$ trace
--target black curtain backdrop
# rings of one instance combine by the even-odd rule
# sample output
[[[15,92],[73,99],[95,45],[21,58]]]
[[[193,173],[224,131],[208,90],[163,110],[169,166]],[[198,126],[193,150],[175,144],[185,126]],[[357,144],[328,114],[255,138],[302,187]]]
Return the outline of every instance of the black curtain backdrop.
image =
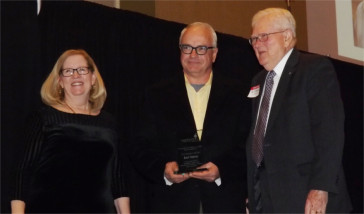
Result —
[[[178,39],[184,24],[167,21],[128,11],[111,8],[96,4],[82,1],[43,1],[40,15],[36,14],[36,0],[19,2],[1,1],[1,200],[1,214],[11,211],[9,206],[17,166],[24,149],[24,144],[21,140],[23,123],[29,113],[41,105],[39,92],[41,85],[49,73],[60,54],[67,49],[81,48],[86,50],[94,59],[104,79],[108,94],[104,109],[114,114],[122,128],[122,135],[128,144],[132,144],[131,137],[136,129],[134,118],[140,113],[141,95],[146,86],[182,71],[179,59]],[[332,60],[337,70],[338,77],[341,84],[346,116],[346,141],[343,159],[349,190],[356,213],[363,213],[363,77],[364,67],[336,60]],[[261,69],[249,44],[246,39],[218,32],[218,41],[219,51],[215,69],[241,81],[248,91],[252,77]],[[131,179],[130,188],[132,213],[145,213],[144,180],[130,166],[129,173]]]

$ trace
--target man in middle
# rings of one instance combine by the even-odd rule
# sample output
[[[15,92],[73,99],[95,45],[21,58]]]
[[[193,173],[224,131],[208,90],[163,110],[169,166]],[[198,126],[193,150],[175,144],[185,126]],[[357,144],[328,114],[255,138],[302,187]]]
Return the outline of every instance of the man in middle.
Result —
[[[156,84],[146,90],[144,107],[135,144],[130,154],[131,158],[137,169],[148,181],[147,203],[148,211],[156,213],[245,213],[246,183],[246,167],[244,145],[249,129],[250,122],[249,103],[239,82],[225,77],[212,68],[218,53],[216,31],[207,23],[196,22],[189,25],[182,30],[179,43],[183,71],[174,78]],[[190,159],[198,158],[185,164],[188,165],[194,162],[199,162],[195,168],[183,171],[181,159]],[[194,148],[190,154],[188,152],[190,148]],[[193,147],[183,146],[188,145]]]

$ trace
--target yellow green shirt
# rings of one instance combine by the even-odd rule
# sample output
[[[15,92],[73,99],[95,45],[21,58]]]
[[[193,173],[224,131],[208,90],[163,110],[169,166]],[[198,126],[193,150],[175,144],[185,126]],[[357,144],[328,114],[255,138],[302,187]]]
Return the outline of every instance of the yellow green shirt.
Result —
[[[199,139],[201,140],[203,129],[203,125],[207,107],[209,97],[211,89],[212,77],[212,71],[209,78],[209,79],[205,85],[199,90],[197,92],[189,82],[185,74],[185,82],[188,96],[191,108],[193,113],[195,124],[196,124],[197,132]]]

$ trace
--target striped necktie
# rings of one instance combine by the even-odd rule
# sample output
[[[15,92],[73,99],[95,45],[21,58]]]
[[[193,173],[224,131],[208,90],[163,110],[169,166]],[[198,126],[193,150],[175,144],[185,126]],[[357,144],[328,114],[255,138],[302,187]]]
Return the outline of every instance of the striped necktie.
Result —
[[[273,70],[269,72],[268,73],[265,84],[264,94],[261,103],[257,122],[253,139],[252,151],[252,155],[253,159],[257,165],[258,168],[260,166],[263,159],[263,144],[268,116],[270,99],[272,88],[274,83],[273,79],[276,74]]]

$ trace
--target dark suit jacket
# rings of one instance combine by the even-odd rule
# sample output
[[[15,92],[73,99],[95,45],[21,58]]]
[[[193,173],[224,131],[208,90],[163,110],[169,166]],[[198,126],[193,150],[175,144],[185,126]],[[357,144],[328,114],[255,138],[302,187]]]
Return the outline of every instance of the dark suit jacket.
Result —
[[[265,210],[265,212],[291,212],[303,213],[307,194],[312,189],[329,191],[329,198],[327,212],[348,212],[351,208],[350,200],[348,196],[341,163],[344,140],[344,114],[340,91],[335,71],[331,63],[327,58],[312,54],[305,54],[294,49],[283,71],[272,105],[264,142],[264,162],[267,175],[266,179],[270,182],[267,190],[270,194],[274,210]],[[247,144],[249,200],[251,205],[250,209],[254,212],[253,187],[252,179],[255,167],[251,157],[253,133],[260,99],[260,95],[252,99],[253,113],[252,127]],[[262,91],[267,71],[262,71],[255,76],[252,82],[252,86],[260,85]]]
[[[200,202],[202,202],[204,212],[235,213],[245,211],[244,204],[247,196],[246,185],[245,142],[249,131],[250,121],[250,104],[244,93],[249,90],[243,90],[237,82],[226,78],[214,71],[212,85],[207,108],[201,142],[203,146],[203,163],[213,162],[219,169],[222,182],[221,186],[217,186],[215,182],[210,183],[195,179],[190,179],[184,182],[167,186],[163,178],[166,162],[176,161],[176,144],[182,139],[192,138],[196,132],[196,128],[185,85],[183,72],[172,79],[161,82],[147,89],[145,98],[144,113],[140,125],[140,130],[135,142],[131,158],[136,167],[149,181],[148,201],[151,212],[174,213],[178,212],[191,213],[199,213]]]

